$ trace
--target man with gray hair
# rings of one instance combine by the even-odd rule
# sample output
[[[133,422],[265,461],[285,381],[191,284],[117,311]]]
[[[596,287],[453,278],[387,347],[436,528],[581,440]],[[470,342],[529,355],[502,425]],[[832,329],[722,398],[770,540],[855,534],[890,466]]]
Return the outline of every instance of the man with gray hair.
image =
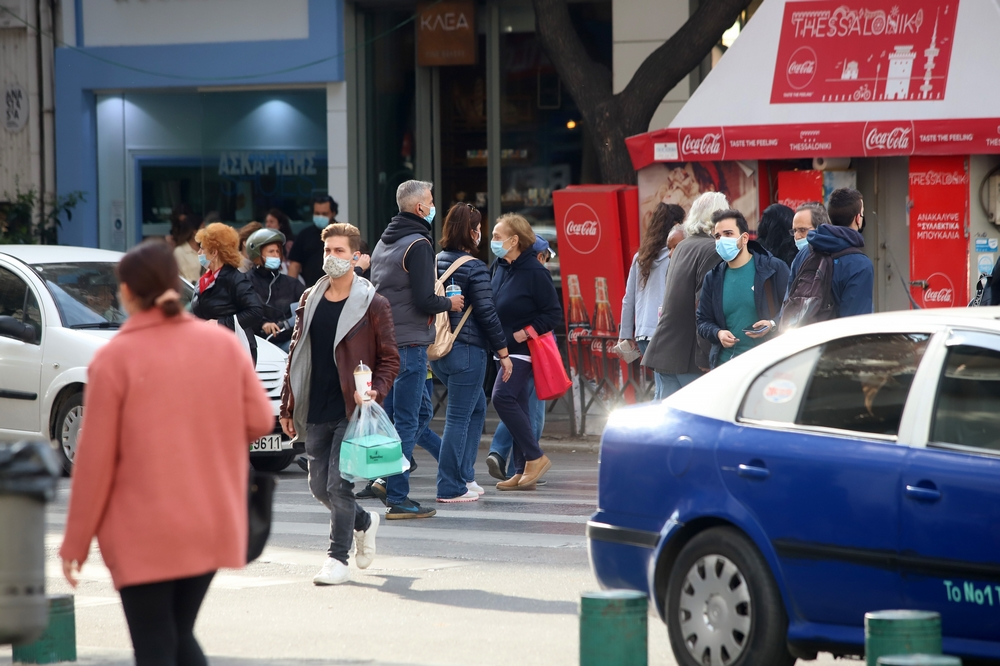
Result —
[[[695,317],[705,275],[722,260],[716,250],[712,214],[716,211],[730,208],[725,194],[706,191],[693,202],[683,225],[686,236],[673,250],[667,270],[663,306],[656,328],[642,360],[642,366],[653,368],[660,380],[655,400],[665,398],[696,379],[709,369],[711,342],[698,337]]]
[[[801,205],[796,209],[792,224],[792,233],[796,247],[800,251],[808,246],[807,236],[809,231],[816,229],[821,225],[830,223],[830,218],[824,205],[818,202],[810,202]]]
[[[465,298],[461,295],[449,297],[437,296],[434,292],[437,273],[430,229],[436,213],[432,195],[432,183],[410,179],[398,187],[396,196],[399,212],[384,231],[371,256],[371,276],[378,293],[387,299],[391,307],[400,360],[400,368],[391,391],[394,425],[401,440],[403,456],[411,460],[415,443],[427,427],[432,415],[430,402],[425,397],[424,388],[428,365],[427,348],[435,339],[434,316],[441,312],[463,310]],[[431,517],[437,512],[431,508],[425,508],[409,499],[409,471],[372,484],[372,492],[386,503],[388,520]]]

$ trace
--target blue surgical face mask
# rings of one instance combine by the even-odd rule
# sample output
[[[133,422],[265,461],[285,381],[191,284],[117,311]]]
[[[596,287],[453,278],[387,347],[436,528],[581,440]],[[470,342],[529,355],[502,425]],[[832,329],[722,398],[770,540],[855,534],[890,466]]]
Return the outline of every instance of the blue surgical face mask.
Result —
[[[500,259],[507,255],[509,250],[504,247],[505,241],[492,240],[490,244],[492,253],[499,259]]]
[[[277,257],[267,257],[264,261],[264,266],[268,269],[273,271],[278,270],[281,266],[281,259]]]
[[[436,213],[436,207],[432,204],[430,208],[429,212],[424,218],[427,223],[431,225]]]
[[[200,265],[204,268],[208,268],[210,264],[208,257],[204,254],[199,254],[198,256]]]
[[[808,244],[808,238],[803,238],[801,239],[795,239],[795,245],[799,251],[803,250]]]
[[[736,258],[740,254],[740,249],[738,246],[738,240],[735,238],[731,238],[723,237],[716,240],[716,250],[719,255],[724,261],[729,262]]]
[[[331,223],[330,219],[324,216],[320,215],[313,215],[313,222],[317,228],[321,229],[325,229]]]

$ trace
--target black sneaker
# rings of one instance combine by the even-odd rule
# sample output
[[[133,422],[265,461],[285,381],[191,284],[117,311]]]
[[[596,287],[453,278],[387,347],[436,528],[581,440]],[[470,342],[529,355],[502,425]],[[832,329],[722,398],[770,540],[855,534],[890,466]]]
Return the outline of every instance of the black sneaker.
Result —
[[[418,467],[415,457],[411,457],[409,460],[410,466],[408,472],[413,473]]]
[[[384,505],[388,506],[386,487],[386,479],[376,479],[370,483],[369,487],[374,497],[380,500]]]
[[[407,499],[403,503],[399,504],[388,505],[386,513],[386,520],[392,520],[405,519],[428,518],[436,515],[436,509],[422,508],[417,502]]]
[[[507,464],[504,458],[495,452],[490,452],[487,457],[486,462],[490,476],[501,481],[506,481],[508,478],[505,472]]]
[[[365,487],[365,488],[355,494],[355,499],[373,499],[377,497],[375,493],[372,490],[373,481],[369,481]]]

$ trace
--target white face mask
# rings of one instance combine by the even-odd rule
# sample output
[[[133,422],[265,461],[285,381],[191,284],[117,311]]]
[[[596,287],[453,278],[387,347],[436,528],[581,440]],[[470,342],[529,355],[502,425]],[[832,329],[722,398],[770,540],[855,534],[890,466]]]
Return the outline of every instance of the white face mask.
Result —
[[[338,279],[352,270],[351,260],[344,259],[331,255],[324,260],[323,269],[326,274],[332,279]]]

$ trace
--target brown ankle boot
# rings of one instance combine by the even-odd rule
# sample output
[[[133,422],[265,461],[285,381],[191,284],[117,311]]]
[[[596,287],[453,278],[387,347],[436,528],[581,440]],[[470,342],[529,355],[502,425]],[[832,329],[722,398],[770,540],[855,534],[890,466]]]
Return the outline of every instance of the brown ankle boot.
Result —
[[[526,462],[524,474],[522,476],[518,485],[521,486],[526,486],[528,485],[535,486],[537,481],[546,473],[551,466],[551,461],[544,453],[541,458],[531,461]]]
[[[501,491],[517,490],[518,482],[522,479],[522,474],[516,474],[505,481],[498,482],[495,487]]]

